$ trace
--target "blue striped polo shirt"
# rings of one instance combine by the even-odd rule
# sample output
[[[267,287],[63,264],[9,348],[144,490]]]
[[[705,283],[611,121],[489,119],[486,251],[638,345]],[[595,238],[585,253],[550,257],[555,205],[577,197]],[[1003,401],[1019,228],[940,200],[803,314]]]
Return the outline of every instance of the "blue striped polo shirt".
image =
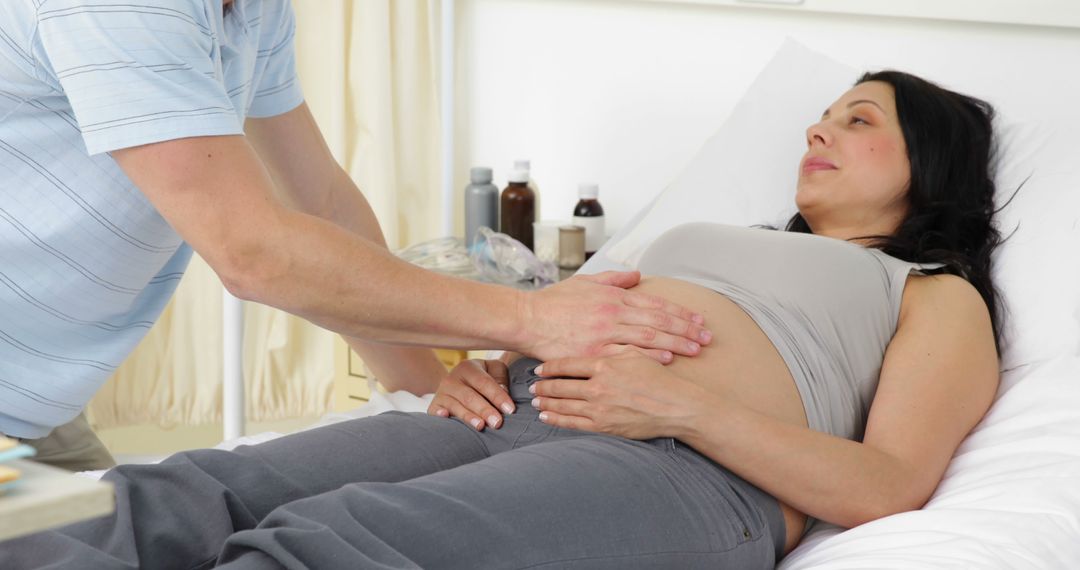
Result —
[[[289,0],[237,0],[224,12],[221,0],[1,0],[0,5],[0,432],[17,437],[39,438],[75,417],[148,331],[170,299],[190,259],[191,250],[119,168],[108,153],[116,149],[193,136],[242,134],[245,117],[267,117],[290,111],[302,102],[293,49],[295,24]]]

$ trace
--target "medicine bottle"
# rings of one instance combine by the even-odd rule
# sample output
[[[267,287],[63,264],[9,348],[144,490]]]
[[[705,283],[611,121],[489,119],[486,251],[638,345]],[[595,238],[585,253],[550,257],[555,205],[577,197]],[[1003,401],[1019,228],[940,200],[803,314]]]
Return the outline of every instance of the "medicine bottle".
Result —
[[[480,227],[487,227],[494,231],[498,230],[499,189],[492,183],[492,169],[484,167],[475,167],[470,170],[470,183],[465,189],[465,234],[466,246],[471,249]]]
[[[519,241],[532,251],[533,248],[533,223],[535,219],[535,192],[528,187],[528,171],[516,169],[510,173],[508,186],[502,192],[500,203],[500,232],[508,235]]]
[[[573,216],[573,224],[585,228],[585,256],[588,260],[603,244],[605,240],[605,225],[604,211],[598,200],[598,185],[591,183],[579,184],[578,190],[579,200],[574,209]]]
[[[541,206],[541,201],[542,197],[537,183],[531,174],[531,161],[527,159],[518,159],[514,161],[513,170],[525,170],[527,181],[527,186],[534,192],[534,209],[538,214],[542,211]]]

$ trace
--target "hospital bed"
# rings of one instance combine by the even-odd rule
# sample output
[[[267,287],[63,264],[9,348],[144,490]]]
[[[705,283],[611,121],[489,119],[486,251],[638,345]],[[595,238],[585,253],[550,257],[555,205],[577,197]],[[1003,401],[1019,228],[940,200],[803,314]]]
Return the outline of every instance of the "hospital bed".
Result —
[[[1054,131],[1048,126],[1013,122],[1007,108],[999,108],[996,126],[999,142],[996,183],[999,209],[1018,188],[1022,188],[997,217],[1004,236],[1017,231],[995,254],[994,278],[1007,308],[1001,363],[1001,385],[992,408],[957,450],[939,487],[923,509],[887,517],[849,530],[826,524],[817,525],[777,568],[784,570],[819,568],[930,568],[1039,569],[1080,567],[1080,254],[1080,146],[1069,131]],[[668,227],[693,221],[780,225],[794,213],[791,181],[793,169],[774,166],[796,164],[804,148],[799,140],[789,148],[777,144],[793,126],[810,124],[858,75],[858,71],[789,41],[763,70],[728,119],[681,175],[612,240],[584,270],[594,271],[632,267],[645,246]],[[718,191],[716,181],[725,180],[725,187]]]
[[[923,509],[894,515],[848,530],[821,523],[777,566],[782,570],[861,568],[933,568],[1036,569],[1080,567],[1080,262],[1080,167],[1075,165],[1080,145],[1051,126],[1011,123],[1007,109],[999,109],[998,207],[1019,187],[1023,188],[998,217],[1002,234],[1016,233],[996,253],[994,275],[1007,308],[1001,365],[1001,387],[989,412],[957,450],[939,487]],[[679,176],[625,225],[581,271],[585,273],[633,267],[643,248],[661,232],[680,223],[707,221],[737,224],[781,223],[793,213],[791,184],[802,143],[776,144],[812,121],[859,75],[856,70],[788,41],[759,75],[727,120]],[[316,426],[391,410],[424,411],[432,397],[372,390],[372,400],[354,412],[326,415]],[[282,434],[267,433],[225,441],[219,448],[269,440]],[[794,88],[802,94],[796,99],[789,96]]]

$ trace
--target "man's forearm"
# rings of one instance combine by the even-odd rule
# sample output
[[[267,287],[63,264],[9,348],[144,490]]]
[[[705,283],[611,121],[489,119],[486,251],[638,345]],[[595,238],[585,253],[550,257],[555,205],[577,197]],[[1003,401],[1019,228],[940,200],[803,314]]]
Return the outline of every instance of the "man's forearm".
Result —
[[[431,349],[383,344],[366,341],[352,337],[344,337],[349,346],[359,355],[375,379],[390,392],[404,390],[417,395],[429,394],[436,391],[442,378],[447,374],[447,370]]]
[[[455,348],[517,348],[519,328],[512,324],[521,313],[522,293],[510,288],[481,284],[436,274],[405,263],[380,246],[330,222],[313,216],[276,207],[273,222],[268,221],[265,232],[253,246],[253,256],[244,265],[247,274],[236,276],[235,288],[242,297],[286,310],[345,335],[386,343]],[[481,315],[498,315],[498,318],[485,318]]]
[[[515,290],[449,278],[411,266],[374,243],[327,220],[293,210],[275,198],[275,183],[251,146],[240,136],[181,139],[115,151],[112,156],[166,219],[208,263],[234,295],[283,309],[341,334],[388,342],[463,348],[496,346],[517,347],[522,295]],[[468,319],[469,309],[500,315],[498,319]]]
[[[433,351],[427,348],[400,346],[377,343],[354,337],[342,335],[350,347],[359,355],[378,381],[390,391],[405,390],[418,395],[435,392],[446,370]],[[345,171],[337,167],[332,178],[331,187],[325,190],[325,199],[318,202],[322,207],[318,215],[383,247],[387,246],[380,224],[366,199]]]

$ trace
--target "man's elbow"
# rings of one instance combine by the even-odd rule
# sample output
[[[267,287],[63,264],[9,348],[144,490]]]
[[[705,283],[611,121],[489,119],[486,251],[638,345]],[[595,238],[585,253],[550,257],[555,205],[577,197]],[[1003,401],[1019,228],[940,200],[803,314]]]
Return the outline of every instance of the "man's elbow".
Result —
[[[217,273],[224,287],[232,296],[245,301],[255,301],[258,296],[258,291],[254,288],[254,284],[249,283],[246,279],[242,278],[240,273],[235,273],[231,272],[219,272]]]
[[[215,260],[207,260],[218,276],[227,291],[239,299],[273,305],[271,298],[272,277],[276,272],[273,268],[280,263],[271,248],[257,240],[241,244],[233,244],[224,248],[215,255]]]

